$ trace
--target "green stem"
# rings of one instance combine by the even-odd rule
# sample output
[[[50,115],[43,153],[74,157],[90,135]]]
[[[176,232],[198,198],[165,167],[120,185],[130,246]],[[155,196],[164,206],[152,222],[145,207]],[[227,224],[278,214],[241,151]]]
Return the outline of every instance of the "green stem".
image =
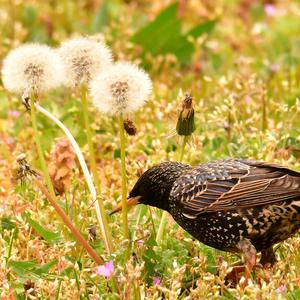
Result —
[[[149,209],[151,224],[152,224],[153,232],[154,236],[156,236],[156,232],[155,225],[154,221],[151,207],[149,205],[148,209]]]
[[[167,211],[163,211],[159,226],[159,228],[156,237],[156,242],[159,244],[161,242],[163,235],[166,224],[167,217],[168,213]],[[182,162],[183,160],[185,147],[188,141],[189,136],[184,136],[183,139],[181,147],[180,156],[180,157],[179,161]]]
[[[142,212],[143,208],[142,205],[138,205],[137,210],[137,217],[135,225],[135,227],[136,229],[138,225],[141,221]],[[132,241],[135,241],[137,237],[136,234],[137,230],[135,230],[132,235]]]
[[[67,191],[65,194],[65,210],[67,215],[69,215],[69,195]]]
[[[228,121],[227,136],[227,146],[231,141],[231,130],[232,124],[231,126],[232,122],[231,109],[230,107],[229,109],[228,116],[227,123]]]
[[[262,132],[265,132],[267,125],[267,109],[266,96],[264,91],[263,90],[262,101]]]
[[[54,190],[50,176],[48,172],[48,171],[41,144],[39,136],[39,134],[37,126],[36,114],[35,99],[33,92],[30,97],[31,118],[32,126],[33,128],[35,141],[39,158],[40,163],[42,170],[43,176],[50,194],[53,199],[56,199],[55,191]]]
[[[117,282],[115,276],[112,277],[110,283],[111,281],[111,287],[114,294],[117,294],[118,293]]]
[[[89,149],[90,159],[90,164],[93,176],[94,181],[96,186],[97,194],[100,195],[101,191],[100,181],[97,170],[96,163],[94,147],[92,139],[92,133],[88,113],[88,103],[86,95],[86,89],[82,87],[81,96],[82,106],[85,126],[88,145]],[[103,237],[106,241],[109,254],[113,252],[113,246],[112,237],[109,226],[107,216],[105,209],[104,204],[101,197],[97,197],[97,201],[99,205],[102,221],[105,232],[106,237]]]
[[[123,121],[123,117],[120,113],[119,118],[119,124],[120,140],[121,160],[121,168],[122,188],[122,217],[123,223],[124,237],[125,239],[129,239],[128,217],[127,214],[127,196],[126,175],[125,154],[125,148],[126,144],[125,137],[125,133]]]
[[[166,223],[167,215],[168,214],[167,211],[163,211],[159,226],[159,228],[156,236],[156,240],[157,244],[161,244],[159,243],[161,242],[165,227]]]
[[[180,157],[179,161],[182,162],[183,160],[185,147],[188,141],[189,136],[185,136],[184,135],[182,144],[181,148]]]
[[[12,250],[13,242],[15,238],[16,232],[16,228],[14,228],[12,232],[9,244],[9,246],[7,254],[6,263],[6,267],[8,267],[9,261],[11,256]],[[10,280],[10,273],[8,273],[8,280]]]
[[[134,296],[133,299],[136,300],[141,300],[141,298],[139,286],[137,283],[134,283],[133,290],[134,295],[132,296]]]

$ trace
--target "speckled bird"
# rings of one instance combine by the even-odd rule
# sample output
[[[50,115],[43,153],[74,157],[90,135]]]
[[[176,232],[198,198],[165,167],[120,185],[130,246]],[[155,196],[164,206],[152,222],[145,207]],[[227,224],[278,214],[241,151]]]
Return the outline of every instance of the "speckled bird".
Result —
[[[168,211],[179,225],[202,243],[217,249],[230,252],[239,252],[243,254],[246,265],[246,273],[248,277],[256,261],[256,253],[261,252],[261,264],[275,263],[275,255],[272,246],[286,239],[296,233],[300,227],[300,173],[278,165],[250,160],[234,159],[227,159],[202,164],[195,167],[176,162],[165,162],[148,169],[139,179],[128,196],[128,205],[141,203],[153,206]],[[121,210],[119,205],[114,211]]]

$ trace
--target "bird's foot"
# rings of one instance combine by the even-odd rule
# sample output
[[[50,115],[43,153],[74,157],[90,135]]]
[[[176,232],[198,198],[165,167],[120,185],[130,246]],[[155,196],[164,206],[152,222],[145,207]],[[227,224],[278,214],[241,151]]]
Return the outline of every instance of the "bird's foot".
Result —
[[[230,283],[234,285],[238,284],[243,275],[242,273],[245,272],[246,267],[244,266],[233,266],[230,271],[226,274],[225,281],[226,284],[230,284]]]
[[[245,267],[245,280],[240,284],[242,288],[245,288],[248,284],[248,282],[250,278],[252,270],[256,263],[256,256],[257,252],[255,248],[250,241],[251,240],[245,239],[243,240],[241,240],[237,245],[237,247],[243,254],[246,266]]]

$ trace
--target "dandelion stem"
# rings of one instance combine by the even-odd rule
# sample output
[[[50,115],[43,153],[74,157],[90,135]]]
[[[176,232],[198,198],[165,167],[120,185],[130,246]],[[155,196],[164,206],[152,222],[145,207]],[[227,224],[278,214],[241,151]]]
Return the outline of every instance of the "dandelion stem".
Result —
[[[68,138],[76,154],[86,180],[89,189],[92,196],[92,201],[95,205],[96,213],[101,230],[105,243],[108,254],[109,252],[108,243],[106,243],[106,238],[105,231],[102,220],[99,204],[97,200],[97,195],[95,187],[87,166],[82,153],[76,141],[69,130],[68,129],[63,123],[52,114],[38,104],[35,104],[36,109],[40,112],[42,113],[50,119],[61,128]]]
[[[231,134],[232,120],[231,111],[231,107],[229,107],[229,109],[227,119],[228,124],[227,133],[227,147],[228,145],[231,141]]]
[[[164,211],[163,211],[159,226],[159,228],[156,237],[156,242],[159,244],[161,242],[165,227],[166,223],[166,219],[167,219],[168,212]],[[180,154],[180,158],[179,161],[182,162],[183,160],[185,147],[188,141],[189,136],[183,136],[183,140],[182,142]]]
[[[123,126],[124,120],[122,114],[120,114],[119,117],[119,122],[120,142],[121,162],[121,168],[122,188],[122,217],[123,223],[124,237],[125,239],[129,239],[128,216],[127,218],[127,201],[126,203],[127,197],[126,174],[125,155],[125,145],[126,147],[125,135],[124,124]]]
[[[262,100],[262,132],[266,132],[265,131],[267,127],[267,107],[265,91],[263,91]]]
[[[183,160],[184,155],[185,147],[188,141],[189,136],[183,136],[183,139],[181,147],[180,157],[179,161],[182,162]]]
[[[44,178],[45,181],[50,194],[53,199],[57,199],[55,193],[49,173],[47,167],[42,148],[39,136],[39,132],[37,126],[36,114],[35,99],[35,95],[32,93],[30,96],[31,119],[31,120],[34,133],[35,142],[37,149],[38,155],[42,170]]]
[[[36,183],[43,194],[45,195],[47,199],[54,208],[65,224],[70,230],[76,239],[84,248],[87,252],[95,261],[98,265],[100,265],[104,263],[103,259],[97,255],[97,253],[91,247],[84,238],[79,231],[73,224],[63,210],[58,204],[56,200],[52,197],[48,191],[41,182],[37,179],[36,178]]]
[[[85,126],[88,145],[89,149],[90,159],[90,164],[93,176],[94,181],[96,186],[97,194],[100,195],[101,191],[100,181],[97,170],[96,163],[94,147],[92,137],[92,131],[90,125],[89,117],[88,112],[88,104],[87,97],[86,88],[82,88],[81,93],[81,97],[83,113]],[[108,223],[107,214],[106,215],[104,204],[101,197],[97,197],[97,206],[99,206],[100,211],[103,225],[104,229],[103,233],[106,241],[108,253],[111,254],[113,251],[113,245],[112,238],[110,230]]]

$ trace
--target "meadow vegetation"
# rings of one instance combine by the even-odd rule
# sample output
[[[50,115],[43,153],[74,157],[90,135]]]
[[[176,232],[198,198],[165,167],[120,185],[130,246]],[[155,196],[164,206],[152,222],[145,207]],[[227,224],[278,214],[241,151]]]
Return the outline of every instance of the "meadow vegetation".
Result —
[[[128,0],[40,1],[0,0],[0,65],[11,50],[24,43],[35,42],[57,47],[69,37],[90,36],[110,47],[115,61],[129,61],[147,72],[152,82],[152,94],[143,107],[121,111],[122,120],[111,108],[103,113],[95,107],[86,87],[76,88],[72,84],[39,93],[37,103],[58,118],[70,131],[77,142],[93,175],[99,200],[96,205],[72,146],[61,129],[46,116],[36,111],[38,138],[32,124],[31,112],[22,104],[22,93],[11,93],[5,88],[3,78],[0,84],[0,291],[1,299],[288,299],[300,299],[300,237],[296,235],[276,247],[278,262],[274,267],[264,268],[256,267],[247,288],[228,284],[225,279],[231,265],[242,259],[236,255],[215,250],[198,242],[185,232],[167,214],[165,226],[159,231],[162,211],[141,205],[128,209],[128,213],[109,215],[115,205],[124,200],[125,184],[128,192],[142,173],[154,164],[167,160],[175,160],[194,165],[211,160],[229,157],[247,158],[278,163],[300,171],[300,7],[299,1],[197,0],[174,2],[169,0],[141,1]],[[101,259],[95,262],[65,225],[36,182],[43,182],[43,167],[35,145],[36,139],[40,140],[47,167],[56,193],[55,198],[62,210]],[[183,138],[176,133],[176,126],[183,99],[187,91],[192,95],[196,127],[181,153]],[[32,172],[20,181],[20,160],[24,171],[29,166]],[[107,218],[107,225],[100,226],[103,210]],[[129,234],[123,225],[128,216]],[[102,237],[105,230],[109,233],[108,242]],[[123,121],[127,122],[127,133],[123,131]],[[151,82],[144,90],[151,90]],[[34,179],[35,171],[39,179]]]

